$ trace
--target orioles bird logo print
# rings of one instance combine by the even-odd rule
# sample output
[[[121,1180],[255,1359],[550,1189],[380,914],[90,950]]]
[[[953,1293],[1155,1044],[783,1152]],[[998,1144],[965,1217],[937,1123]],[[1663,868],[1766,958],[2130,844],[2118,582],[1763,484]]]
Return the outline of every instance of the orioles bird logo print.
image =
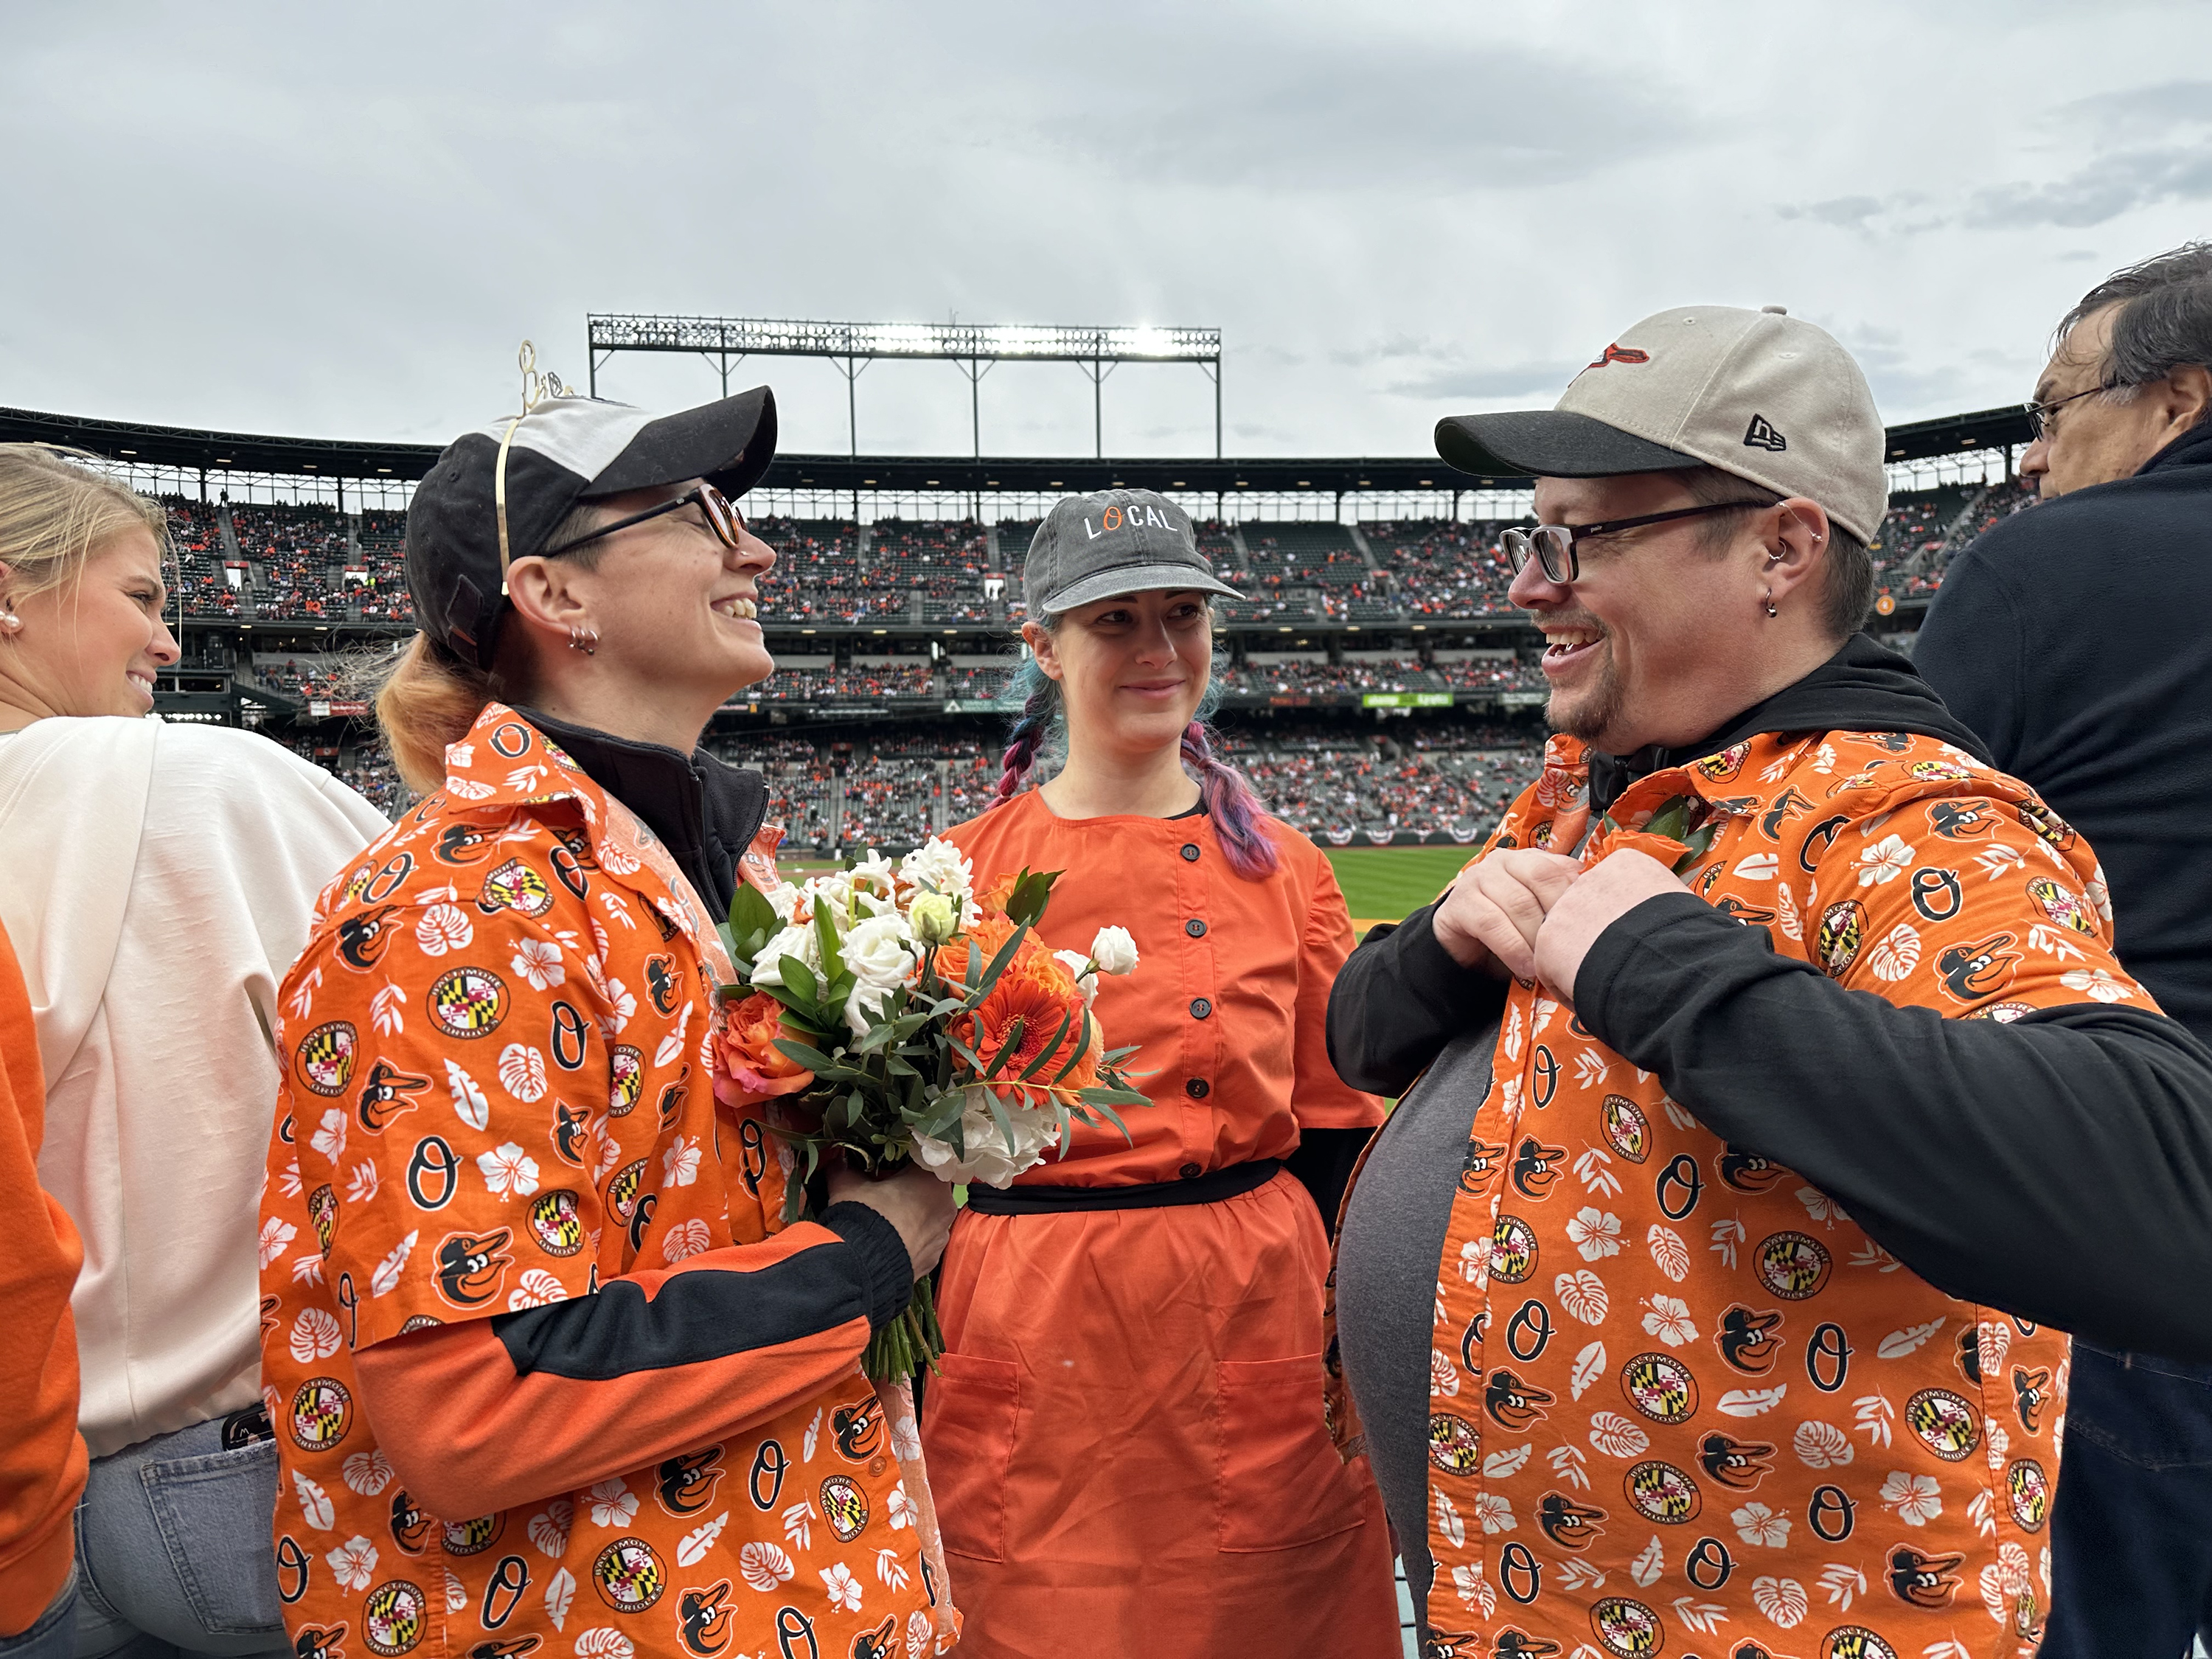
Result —
[[[442,1294],[454,1305],[465,1308],[480,1306],[495,1297],[511,1260],[505,1251],[512,1236],[507,1229],[497,1229],[487,1234],[455,1233],[448,1236],[438,1250],[436,1276]]]

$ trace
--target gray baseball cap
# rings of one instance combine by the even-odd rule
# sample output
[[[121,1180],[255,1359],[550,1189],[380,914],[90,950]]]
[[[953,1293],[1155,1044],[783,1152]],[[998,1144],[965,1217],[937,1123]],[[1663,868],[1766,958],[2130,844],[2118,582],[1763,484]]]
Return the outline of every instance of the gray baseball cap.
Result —
[[[1553,410],[1450,416],[1436,427],[1437,451],[1454,468],[1479,476],[1600,477],[1710,465],[1778,492],[1813,501],[1862,541],[1872,540],[1887,508],[1884,428],[1863,375],[1850,353],[1827,332],[1773,306],[1754,310],[1725,307],[1688,307],[1657,313],[1623,333],[1575,377]]]
[[[1064,498],[1054,506],[1033,537],[1023,574],[1024,599],[1030,617],[1054,614],[1102,599],[1150,591],[1200,591],[1237,599],[1245,597],[1217,578],[1208,560],[1199,551],[1191,520],[1181,507],[1156,492],[1135,489],[1115,489]]]

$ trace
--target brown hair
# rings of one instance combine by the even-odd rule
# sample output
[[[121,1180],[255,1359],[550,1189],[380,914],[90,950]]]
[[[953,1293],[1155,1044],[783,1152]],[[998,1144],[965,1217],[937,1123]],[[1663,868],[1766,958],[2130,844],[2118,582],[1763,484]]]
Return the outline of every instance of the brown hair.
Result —
[[[1823,583],[1818,595],[1827,633],[1839,641],[1858,631],[1864,623],[1874,600],[1875,574],[1869,546],[1831,516],[1828,520],[1828,538]],[[1698,466],[1677,474],[1685,488],[1700,506],[1741,501],[1769,507],[1784,499],[1780,494],[1713,466]],[[1717,556],[1732,544],[1736,527],[1732,520],[1717,517],[1705,522],[1703,542],[1707,550]]]
[[[395,654],[368,657],[354,672],[354,678],[373,689],[375,715],[386,750],[405,784],[419,793],[429,794],[445,785],[447,747],[464,739],[486,706],[494,702],[514,702],[528,698],[532,679],[527,643],[520,630],[502,627],[490,672],[438,647],[420,630]],[[598,526],[600,508],[580,503],[547,536],[545,544],[556,547]],[[592,542],[563,555],[587,570],[595,567],[603,545]]]
[[[140,528],[149,532],[164,558],[169,551],[167,515],[163,507],[81,463],[96,463],[98,458],[84,451],[34,443],[0,443],[0,562],[9,566],[8,595],[16,601],[75,584],[93,554],[120,534]]]

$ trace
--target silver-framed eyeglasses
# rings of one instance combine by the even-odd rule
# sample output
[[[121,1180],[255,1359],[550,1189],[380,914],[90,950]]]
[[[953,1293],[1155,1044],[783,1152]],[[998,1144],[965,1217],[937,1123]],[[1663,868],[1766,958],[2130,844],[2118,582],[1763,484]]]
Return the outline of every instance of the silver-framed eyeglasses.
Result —
[[[1546,576],[1556,584],[1570,584],[1579,579],[1578,544],[1589,538],[1647,526],[1738,508],[1760,508],[1774,503],[1745,500],[1711,504],[1582,526],[1540,525],[1526,531],[1510,527],[1503,532],[1502,544],[1516,576],[1534,559],[1539,562]]]

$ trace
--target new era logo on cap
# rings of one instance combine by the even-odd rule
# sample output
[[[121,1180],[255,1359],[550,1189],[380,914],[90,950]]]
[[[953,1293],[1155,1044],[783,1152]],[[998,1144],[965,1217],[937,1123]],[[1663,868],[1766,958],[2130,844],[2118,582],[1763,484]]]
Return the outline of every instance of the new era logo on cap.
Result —
[[[1777,453],[1785,451],[1788,447],[1787,441],[1761,414],[1754,413],[1746,430],[1742,443],[1746,447],[1757,447]]]

